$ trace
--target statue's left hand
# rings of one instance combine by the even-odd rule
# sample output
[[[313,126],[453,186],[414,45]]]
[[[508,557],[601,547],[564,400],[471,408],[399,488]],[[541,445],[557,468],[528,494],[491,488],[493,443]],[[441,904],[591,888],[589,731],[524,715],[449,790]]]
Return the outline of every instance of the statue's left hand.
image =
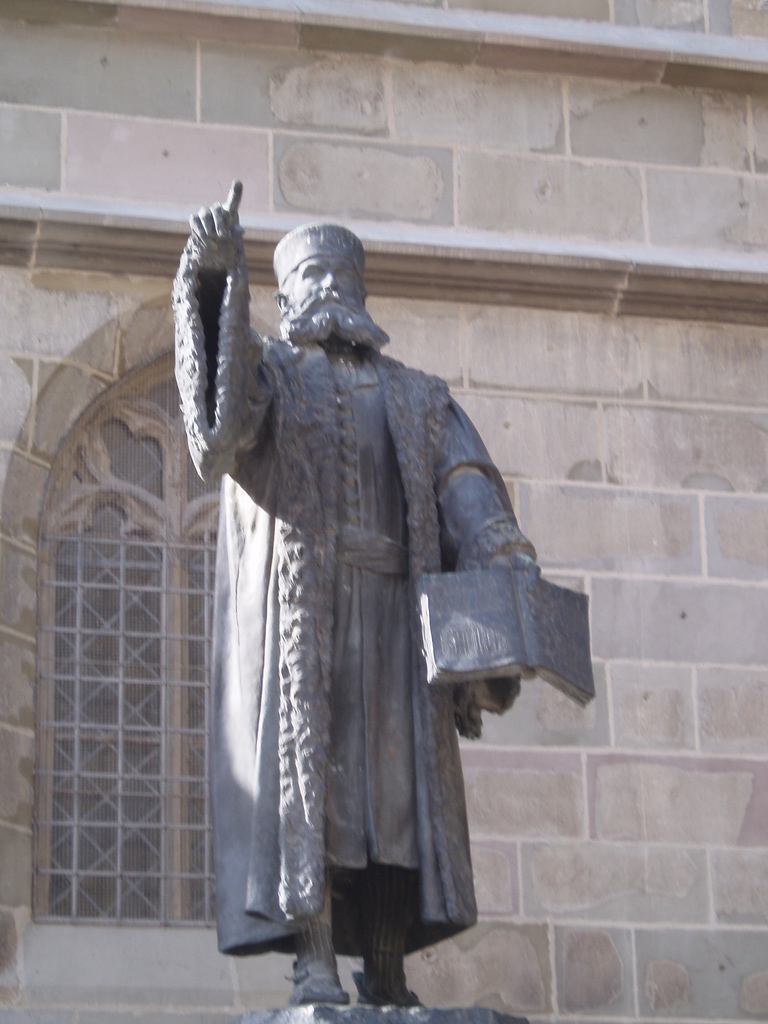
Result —
[[[506,552],[497,556],[491,560],[491,565],[499,565],[504,566],[525,574],[528,581],[531,582],[539,577],[541,573],[540,565],[530,555],[523,551],[515,551],[510,553]]]
[[[541,576],[541,569],[537,562],[530,555],[523,551],[517,551],[501,555],[491,561],[491,565],[502,565],[524,574],[527,588]],[[527,679],[533,678],[536,674],[533,669],[525,667],[522,670],[522,678]]]

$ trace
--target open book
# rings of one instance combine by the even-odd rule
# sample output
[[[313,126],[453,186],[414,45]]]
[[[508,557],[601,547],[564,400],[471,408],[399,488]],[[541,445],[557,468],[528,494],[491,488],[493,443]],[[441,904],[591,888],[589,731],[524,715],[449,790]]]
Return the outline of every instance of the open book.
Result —
[[[523,572],[503,567],[494,567],[490,569],[422,575],[419,582],[419,599],[424,651],[430,683],[453,683],[518,675],[525,670],[532,670],[583,705],[594,697],[587,597]]]

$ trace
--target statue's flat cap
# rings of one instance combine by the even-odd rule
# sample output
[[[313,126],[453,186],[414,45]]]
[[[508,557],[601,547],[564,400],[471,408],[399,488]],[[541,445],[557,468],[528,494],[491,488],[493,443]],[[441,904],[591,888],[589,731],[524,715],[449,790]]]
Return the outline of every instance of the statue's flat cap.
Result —
[[[321,223],[304,225],[297,227],[282,238],[276,247],[273,262],[274,271],[279,287],[282,288],[289,274],[305,260],[321,256],[331,256],[348,260],[356,270],[362,281],[364,275],[365,257],[362,243],[354,233],[339,225]]]

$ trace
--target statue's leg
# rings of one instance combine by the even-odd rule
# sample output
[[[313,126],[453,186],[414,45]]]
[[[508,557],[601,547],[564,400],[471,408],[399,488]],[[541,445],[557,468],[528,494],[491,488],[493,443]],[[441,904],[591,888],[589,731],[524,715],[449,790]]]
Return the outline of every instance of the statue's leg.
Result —
[[[355,978],[359,991],[359,1002],[372,1005],[420,1006],[418,997],[407,989],[404,968],[405,938],[410,925],[418,891],[418,875],[416,871],[394,866],[370,863],[366,869],[363,888],[365,894],[362,918],[364,923],[364,974]]]
[[[297,958],[294,966],[293,989],[288,1005],[305,1005],[319,1003],[345,1005],[349,1003],[349,995],[343,990],[338,976],[337,963],[332,941],[330,881],[327,877],[325,906],[320,914],[303,919],[295,940]]]

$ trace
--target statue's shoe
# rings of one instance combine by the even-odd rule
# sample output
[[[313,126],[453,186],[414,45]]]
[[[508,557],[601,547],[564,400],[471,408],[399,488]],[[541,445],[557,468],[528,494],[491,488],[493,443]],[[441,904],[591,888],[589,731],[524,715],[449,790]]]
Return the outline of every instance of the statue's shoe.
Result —
[[[293,987],[292,993],[289,999],[289,1005],[294,1006],[317,1004],[347,1005],[350,1001],[349,995],[342,987],[337,972],[320,961],[316,961],[299,971],[294,968]]]
[[[379,1006],[420,1007],[422,1005],[417,995],[406,987],[404,981],[400,984],[393,987],[389,986],[375,986],[367,984],[363,972],[355,972],[353,978],[358,990],[358,1005]]]

